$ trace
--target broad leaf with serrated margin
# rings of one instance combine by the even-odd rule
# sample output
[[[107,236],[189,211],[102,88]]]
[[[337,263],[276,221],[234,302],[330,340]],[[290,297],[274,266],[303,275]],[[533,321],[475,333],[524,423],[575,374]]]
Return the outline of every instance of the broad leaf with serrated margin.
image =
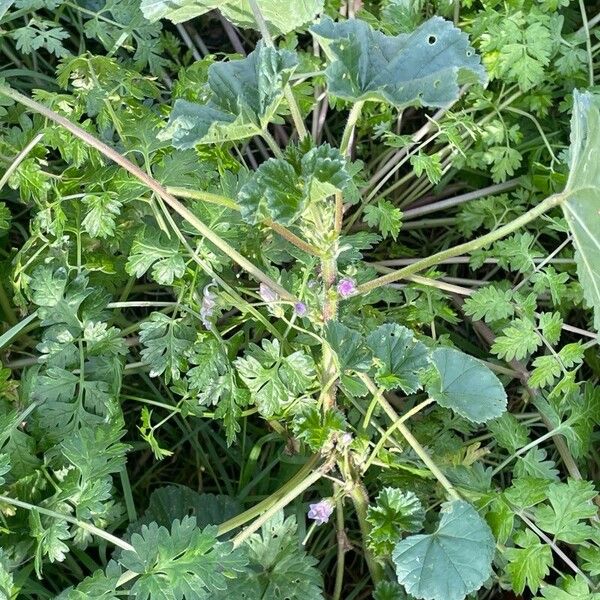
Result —
[[[571,231],[576,251],[577,271],[587,304],[594,309],[594,328],[600,330],[600,171],[597,166],[600,143],[600,101],[598,97],[586,92],[582,93],[575,91],[573,114],[571,124],[570,173],[564,193],[567,199],[561,204]]]
[[[467,36],[449,22],[434,16],[410,34],[388,36],[374,29],[366,22],[356,19],[336,23],[327,17],[311,28],[331,62],[325,72],[330,92],[334,95],[350,101],[383,101],[398,107],[417,105],[444,107],[458,99],[460,78],[465,72],[483,83],[487,80],[486,74],[475,51],[469,44]]]
[[[142,0],[141,7],[145,17],[151,21],[166,18],[175,23],[180,23],[202,15],[214,9],[219,9],[225,17],[238,26],[257,29],[257,25],[248,0]],[[272,33],[284,35],[311,22],[317,13],[323,9],[324,0],[295,0],[291,2],[287,0],[257,0],[258,5]]]
[[[371,526],[369,537],[369,544],[377,555],[389,555],[402,534],[406,532],[414,533],[421,530],[425,517],[425,512],[418,497],[412,492],[390,487],[385,487],[379,493],[374,504],[368,507],[367,520]]]
[[[371,363],[371,355],[366,345],[364,337],[357,331],[351,329],[338,321],[329,320],[326,324],[324,331],[324,337],[336,355],[339,365],[340,371],[352,370],[357,371],[364,371],[368,370]]]
[[[428,600],[462,600],[470,593],[480,588],[492,573],[491,565],[495,549],[495,541],[487,524],[470,504],[459,499],[443,504],[441,520],[435,533],[410,536],[397,543],[392,556],[399,582],[415,597]]]
[[[377,369],[375,379],[380,386],[387,390],[400,388],[407,394],[413,393],[421,388],[419,373],[429,365],[429,354],[425,345],[415,339],[413,332],[407,328],[396,324],[384,324],[379,327],[367,337],[367,344],[374,356]]]
[[[251,224],[265,218],[270,218],[286,226],[299,218],[309,207],[332,196],[335,192],[344,190],[350,183],[351,179],[346,160],[338,149],[331,147],[328,143],[310,149],[300,157],[298,148],[292,146],[288,149],[284,158],[269,159],[258,168],[246,184],[241,188],[237,198],[243,219]]]
[[[438,376],[430,384],[428,390],[432,398],[443,407],[449,408],[473,422],[481,423],[500,416],[506,411],[507,403],[507,397],[503,386],[494,373],[480,361],[458,350],[450,348],[439,348],[433,352],[432,357]]]
[[[269,418],[281,410],[289,402],[305,393],[313,378],[315,373],[314,363],[311,357],[301,351],[297,351],[286,357],[282,356],[278,340],[271,341],[265,339],[262,343],[262,348],[254,344],[250,345],[244,356],[237,359],[234,363],[241,378],[250,390],[252,399],[264,417]]]
[[[260,41],[255,50],[244,59],[214,63],[209,67],[208,84],[211,93],[209,101],[203,105],[180,99],[176,99],[167,127],[159,134],[162,139],[171,138],[174,146],[180,149],[190,148],[199,143],[218,143],[226,141],[245,139],[262,133],[276,114],[283,95],[284,88],[297,65],[297,57],[292,51],[272,49]]]

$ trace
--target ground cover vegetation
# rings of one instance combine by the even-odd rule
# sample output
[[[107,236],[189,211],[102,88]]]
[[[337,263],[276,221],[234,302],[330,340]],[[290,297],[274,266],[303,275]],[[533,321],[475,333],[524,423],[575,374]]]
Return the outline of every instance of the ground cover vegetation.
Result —
[[[576,0],[0,0],[0,598],[51,599],[441,600],[486,599],[592,600],[600,598],[600,543],[598,481],[600,273],[600,93],[594,85],[600,44],[600,4]]]

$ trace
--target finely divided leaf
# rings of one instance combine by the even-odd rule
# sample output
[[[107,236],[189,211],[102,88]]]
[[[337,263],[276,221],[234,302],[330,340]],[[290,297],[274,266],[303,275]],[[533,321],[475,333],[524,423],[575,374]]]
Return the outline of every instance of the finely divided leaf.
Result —
[[[515,542],[518,547],[505,549],[505,555],[509,562],[506,568],[513,588],[517,594],[521,594],[527,586],[533,593],[538,589],[540,584],[549,573],[549,568],[553,563],[552,551],[549,545],[541,543],[537,535],[528,530],[518,532],[515,536]]]
[[[211,93],[208,103],[203,105],[180,99],[176,100],[167,127],[158,135],[163,139],[171,138],[174,146],[180,149],[190,148],[199,143],[218,143],[226,141],[245,139],[262,133],[275,115],[282,99],[284,88],[297,65],[296,53],[267,47],[260,41],[255,50],[244,59],[214,63],[209,67],[208,86]]]
[[[211,600],[249,599],[276,600],[323,600],[322,585],[322,576],[317,566],[317,560],[306,553],[298,538],[296,519],[292,516],[284,520],[283,510],[273,516],[262,528],[260,533],[253,534],[244,545],[248,552],[250,567],[248,571],[229,583],[227,591],[211,597]]]
[[[596,517],[596,507],[592,501],[597,494],[592,482],[568,479],[567,483],[555,482],[548,487],[548,498],[550,505],[539,506],[534,509],[534,515],[538,526],[546,532],[553,534],[554,538],[572,544],[580,544],[593,535],[593,528],[585,521]]]
[[[244,570],[246,562],[242,552],[233,549],[232,544],[217,542],[217,528],[211,525],[202,530],[197,527],[195,517],[185,516],[182,520],[174,520],[169,530],[155,522],[142,526],[140,534],[134,533],[131,538],[131,543],[135,550],[123,550],[119,559],[121,565],[139,575],[132,587],[131,594],[138,600],[173,600],[199,598],[211,598],[218,592],[226,589],[231,576]]]
[[[175,23],[180,23],[201,15],[218,8],[224,16],[238,26],[257,29],[256,22],[248,0],[142,0],[141,9],[147,19],[154,21],[164,18],[168,19]],[[257,0],[260,9],[272,33],[284,35],[311,22],[317,13],[323,10],[324,0],[265,0]]]
[[[326,18],[310,29],[324,49],[331,62],[326,71],[329,90],[333,95],[352,101],[370,100],[387,102],[397,107],[415,105],[446,107],[458,98],[460,77],[466,72],[484,84],[488,78],[475,51],[469,44],[467,36],[449,22],[434,16],[412,33],[388,36],[374,29],[366,22],[356,19],[340,22]]]
[[[565,192],[567,199],[562,206],[573,237],[576,252],[577,270],[587,303],[594,309],[594,328],[600,331],[600,173],[598,167],[598,151],[600,147],[600,100],[588,92],[580,93],[575,90],[573,114],[571,124],[570,172]]]
[[[392,556],[399,582],[404,586],[407,592],[418,598],[428,600],[463,600],[467,595],[481,587],[492,573],[491,565],[495,549],[495,541],[487,524],[470,504],[460,499],[443,504],[442,515],[438,528],[434,533],[409,536],[397,544]]]
[[[453,410],[462,416],[476,423],[482,423],[499,416],[506,411],[507,403],[507,397],[503,386],[494,373],[480,361],[460,351],[450,348],[439,348],[433,352],[432,358],[439,376],[430,384],[429,393],[440,405]]]
[[[127,273],[140,278],[150,269],[154,280],[158,283],[164,285],[171,285],[175,278],[181,277],[185,271],[185,264],[178,240],[174,238],[169,239],[157,229],[143,227],[135,237],[126,266]]]
[[[166,381],[178,380],[182,372],[188,367],[188,355],[196,336],[194,328],[185,318],[173,318],[158,312],[153,312],[148,319],[141,324],[140,341],[143,347],[141,354],[143,361],[151,367],[150,376],[155,377],[164,373]]]

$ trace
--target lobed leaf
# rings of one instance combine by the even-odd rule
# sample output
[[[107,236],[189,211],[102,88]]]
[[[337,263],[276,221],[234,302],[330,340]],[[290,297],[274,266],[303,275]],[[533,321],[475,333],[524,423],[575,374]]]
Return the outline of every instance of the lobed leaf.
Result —
[[[180,23],[205,14],[211,10],[218,9],[231,21],[237,26],[257,29],[257,24],[248,0],[142,0],[141,9],[147,19],[154,21],[165,18],[175,23]],[[317,14],[323,10],[325,0],[295,0],[291,2],[287,0],[256,0],[271,33],[285,35],[311,22]]]
[[[268,600],[323,600],[322,585],[322,575],[316,567],[318,560],[306,553],[298,538],[296,520],[294,516],[284,519],[283,510],[273,516],[261,529],[260,533],[253,534],[245,544],[248,554],[250,569],[229,584],[227,591],[210,597],[214,600],[228,600],[232,598],[242,598]]]
[[[564,193],[567,198],[562,207],[571,232],[576,250],[577,271],[587,304],[594,310],[594,328],[600,330],[600,172],[597,167],[598,151],[600,147],[600,101],[597,96],[587,92],[575,92],[573,112],[571,124],[570,173]]]
[[[367,337],[367,344],[374,356],[377,370],[375,377],[377,384],[387,390],[401,388],[405,393],[410,394],[416,392],[422,387],[419,376],[429,363],[429,353],[425,345],[415,339],[413,332],[405,327],[395,324],[384,324],[379,327]]]
[[[135,550],[124,550],[119,560],[121,565],[139,575],[132,587],[131,594],[138,600],[148,600],[156,598],[167,600],[210,598],[218,592],[226,589],[230,576],[243,571],[247,561],[239,550],[234,550],[230,544],[217,542],[216,527],[210,526],[200,530],[197,526],[195,517],[184,516],[181,520],[175,519],[170,527],[170,531],[154,522],[141,527],[141,532],[132,534],[131,543]]]
[[[460,77],[467,74],[484,84],[487,80],[487,76],[474,50],[469,44],[467,36],[449,22],[434,16],[411,33],[390,37],[374,29],[366,22],[356,19],[340,22],[325,18],[311,28],[311,32],[315,35],[331,62],[325,72],[331,94],[349,101],[383,101],[399,108],[411,105],[443,107],[448,106],[458,98]]]
[[[237,198],[243,219],[249,223],[255,223],[264,218],[270,218],[285,225],[291,224],[304,214],[310,207],[317,206],[338,191],[342,191],[349,185],[351,180],[346,161],[340,151],[326,144],[312,148],[303,154],[302,149],[293,146],[287,149],[285,158],[269,159],[258,168],[240,190]]]
[[[470,504],[460,499],[443,504],[442,516],[437,529],[434,533],[410,536],[397,543],[392,556],[399,582],[404,586],[407,592],[418,598],[426,600],[463,600],[467,595],[481,587],[493,572],[491,566],[495,548],[495,541],[487,524]]]
[[[262,133],[276,114],[283,95],[284,88],[297,66],[296,53],[267,47],[261,40],[253,52],[243,59],[210,64],[208,76],[209,101],[203,105],[181,99],[176,99],[167,127],[158,135],[162,139],[171,139],[174,146],[180,149],[190,148],[199,143],[206,144],[245,139]]]

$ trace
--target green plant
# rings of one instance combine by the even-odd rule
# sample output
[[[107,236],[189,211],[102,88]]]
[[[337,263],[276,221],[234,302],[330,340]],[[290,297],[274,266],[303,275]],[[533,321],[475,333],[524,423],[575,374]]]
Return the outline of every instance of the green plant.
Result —
[[[414,1],[354,2],[255,0],[145,0],[140,3],[9,2],[0,17],[4,35],[26,62],[15,63],[11,44],[2,49],[15,68],[0,72],[0,158],[8,167],[0,180],[1,310],[7,323],[0,336],[6,367],[0,370],[1,590],[5,597],[178,599],[185,598],[422,598],[430,600],[499,597],[503,589],[542,598],[596,598],[600,575],[595,480],[600,465],[594,446],[600,415],[595,331],[600,324],[599,181],[595,160],[600,141],[600,101],[594,93],[593,21],[569,1],[456,2],[448,15],[442,3]],[[206,17],[219,8],[236,55],[212,55],[191,20]],[[31,94],[22,79],[30,73],[52,82]],[[231,25],[258,31],[243,41]],[[450,217],[421,218],[441,210]]]

